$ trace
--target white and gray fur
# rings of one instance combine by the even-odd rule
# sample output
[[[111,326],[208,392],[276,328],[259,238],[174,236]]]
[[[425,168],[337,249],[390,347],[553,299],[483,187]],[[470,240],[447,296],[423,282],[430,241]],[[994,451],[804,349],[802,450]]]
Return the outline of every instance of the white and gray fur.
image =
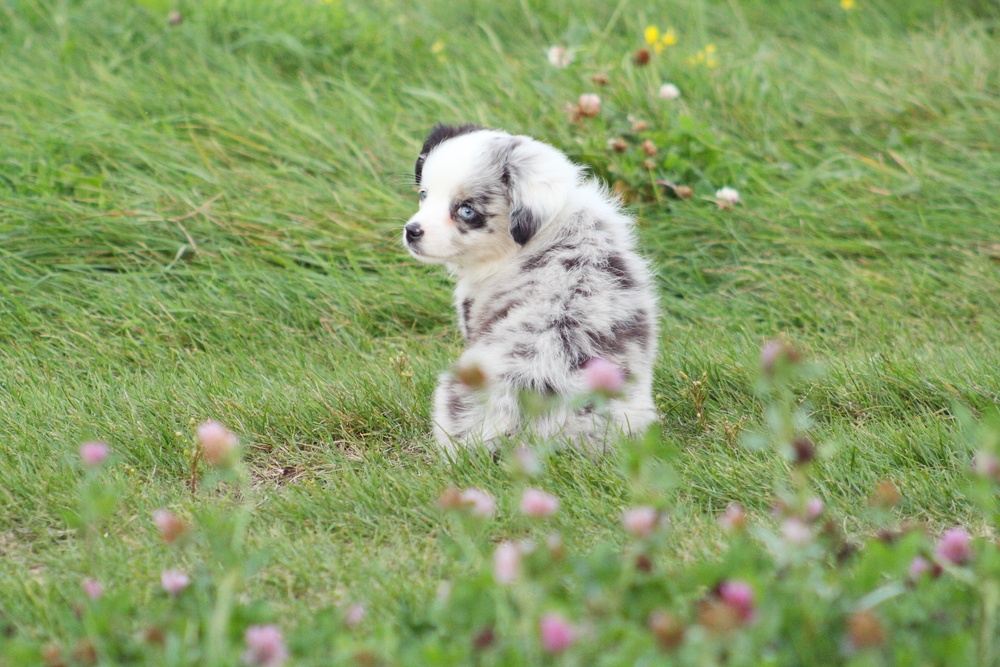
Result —
[[[420,209],[405,225],[404,243],[413,256],[423,262],[445,264],[457,280],[454,299],[466,347],[457,366],[480,368],[488,382],[483,390],[472,389],[449,372],[442,373],[434,397],[434,434],[441,447],[449,452],[460,446],[482,443],[490,446],[527,428],[540,437],[563,437],[592,452],[602,451],[610,435],[639,433],[657,419],[650,391],[657,343],[657,306],[649,268],[634,250],[633,224],[604,187],[556,149],[531,138],[470,125],[456,126],[437,125],[431,132],[416,163],[415,175],[420,191]],[[623,368],[628,379],[622,396],[611,400],[607,411],[565,404],[526,425],[520,401],[524,390],[567,398],[583,393],[582,366],[599,356]]]

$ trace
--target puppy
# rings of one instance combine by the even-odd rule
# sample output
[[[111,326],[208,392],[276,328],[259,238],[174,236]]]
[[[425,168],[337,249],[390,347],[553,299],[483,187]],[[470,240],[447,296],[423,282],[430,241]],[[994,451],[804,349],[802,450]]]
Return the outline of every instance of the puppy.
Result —
[[[404,245],[418,261],[445,265],[457,280],[454,299],[461,331],[467,344],[457,366],[476,376],[472,382],[443,372],[434,396],[434,434],[439,445],[448,452],[474,443],[493,447],[504,438],[532,434],[545,438],[564,438],[592,453],[600,453],[613,436],[639,433],[658,418],[650,394],[657,342],[657,307],[649,268],[634,250],[632,223],[605,188],[553,147],[533,139],[473,125],[438,125],[429,134],[415,165],[415,180],[419,190],[419,210],[404,226]],[[583,367],[597,357],[616,364],[627,377],[622,392],[600,410],[570,400],[586,392]],[[549,396],[557,407],[527,419],[521,403],[525,391]]]

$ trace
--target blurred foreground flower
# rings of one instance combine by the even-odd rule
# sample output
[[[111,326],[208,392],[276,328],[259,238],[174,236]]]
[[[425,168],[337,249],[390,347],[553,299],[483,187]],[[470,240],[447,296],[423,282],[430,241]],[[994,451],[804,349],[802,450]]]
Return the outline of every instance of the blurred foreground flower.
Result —
[[[519,546],[513,542],[509,541],[505,541],[498,545],[494,552],[494,580],[501,585],[509,585],[515,582],[519,576],[521,565],[521,552]]]
[[[533,477],[540,475],[543,470],[542,463],[537,454],[527,447],[520,445],[514,452],[514,461],[516,471],[526,476]]]
[[[1000,482],[1000,460],[995,453],[984,451],[979,451],[974,456],[972,464],[972,469],[975,474],[981,477],[994,481]]]
[[[102,597],[104,589],[102,584],[97,580],[93,578],[86,578],[82,581],[81,586],[85,594],[92,600],[96,600]]]
[[[438,499],[438,505],[444,509],[465,509],[473,516],[484,518],[491,517],[495,511],[495,502],[489,494],[477,488],[471,488],[461,491],[454,487],[448,487]]]
[[[622,521],[627,532],[636,537],[641,538],[646,538],[654,531],[658,524],[659,520],[659,513],[654,507],[648,506],[642,506],[624,511]]]
[[[174,542],[186,532],[188,528],[186,524],[174,514],[166,510],[159,509],[152,513],[153,520],[164,542],[169,544]]]
[[[848,622],[848,644],[855,649],[861,649],[877,647],[883,645],[886,640],[885,630],[878,616],[872,610],[863,610],[852,613]]]
[[[577,108],[580,115],[584,117],[592,117],[598,115],[601,109],[601,100],[599,96],[593,93],[587,93],[581,95],[578,101]]]
[[[714,596],[702,601],[699,611],[699,623],[710,630],[717,632],[726,632],[751,623],[755,618],[754,595],[752,587],[746,582],[739,580],[724,580],[715,590]]]
[[[83,443],[79,449],[79,455],[84,465],[91,468],[98,466],[104,462],[110,454],[110,447],[102,442],[95,441]]]
[[[556,45],[549,48],[547,52],[547,58],[550,64],[560,69],[568,67],[574,61],[574,55],[572,50],[565,47]]]
[[[724,512],[719,518],[719,523],[725,531],[730,532],[741,530],[746,526],[746,514],[744,508],[739,503],[732,503],[727,506]]]
[[[197,436],[201,452],[204,458],[210,465],[220,466],[230,463],[237,449],[238,443],[237,437],[218,421],[209,420],[204,422],[197,427]]]
[[[680,620],[669,612],[663,611],[655,611],[650,616],[648,620],[648,626],[656,639],[660,647],[666,650],[671,650],[679,646],[684,639],[685,631],[684,626]]]
[[[461,493],[460,497],[462,502],[469,510],[472,515],[485,518],[491,517],[495,511],[495,502],[489,494],[479,489],[471,488]]]
[[[939,559],[955,565],[962,565],[972,560],[971,537],[965,529],[960,527],[947,529],[941,537],[935,549],[935,554]]]
[[[486,388],[488,383],[488,379],[485,372],[479,364],[475,363],[464,363],[456,366],[452,371],[456,379],[464,386],[474,390],[480,390]]]
[[[521,511],[526,515],[530,517],[539,518],[549,517],[555,514],[559,507],[559,499],[555,496],[540,490],[531,488],[524,491],[520,506]]]
[[[675,84],[669,83],[665,83],[660,87],[658,95],[662,99],[669,101],[671,101],[679,98],[681,94],[679,88]]]
[[[344,620],[346,626],[351,629],[356,628],[364,619],[366,615],[366,608],[360,604],[353,604],[348,609],[345,615]]]
[[[754,618],[754,595],[752,587],[746,582],[738,580],[728,580],[719,585],[719,599],[735,611],[740,621],[747,624]]]
[[[249,627],[245,633],[245,638],[247,649],[242,657],[244,664],[259,667],[279,667],[288,659],[289,653],[285,644],[281,630],[276,625],[259,625]]]
[[[782,522],[780,528],[781,533],[787,543],[800,546],[809,543],[813,537],[811,529],[800,519],[796,517],[791,517]]]
[[[190,584],[190,577],[185,573],[175,570],[164,570],[161,574],[161,584],[164,590],[171,596],[176,596]]]
[[[774,375],[778,369],[786,365],[793,365],[799,363],[802,359],[801,353],[789,343],[783,340],[777,339],[773,339],[768,341],[762,346],[760,354],[760,362],[761,368],[765,375],[770,376]]]
[[[852,10],[855,6],[855,0],[840,0],[840,6],[843,10],[848,11]]]
[[[559,653],[569,648],[575,642],[575,631],[573,625],[559,613],[547,613],[540,618],[540,636],[543,649],[549,653]]]
[[[726,186],[716,191],[715,195],[719,209],[729,209],[741,201],[739,193],[736,189]]]
[[[806,519],[811,522],[814,522],[818,520],[822,514],[825,508],[823,501],[820,498],[812,497],[807,500],[805,511]]]
[[[590,392],[604,395],[609,397],[619,394],[624,386],[625,374],[623,370],[611,362],[599,357],[593,357],[583,367],[583,378],[585,389]]]
[[[911,581],[916,582],[925,574],[935,576],[941,572],[940,566],[937,566],[921,556],[915,556],[911,562],[908,569],[909,577]]]

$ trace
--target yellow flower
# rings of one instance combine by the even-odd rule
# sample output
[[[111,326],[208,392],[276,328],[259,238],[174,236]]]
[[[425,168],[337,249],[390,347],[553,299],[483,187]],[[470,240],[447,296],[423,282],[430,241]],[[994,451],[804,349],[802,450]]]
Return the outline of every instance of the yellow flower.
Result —
[[[677,37],[673,28],[669,28],[665,33],[661,33],[660,29],[655,26],[650,26],[646,28],[644,33],[647,44],[651,45],[656,53],[662,53],[665,47],[673,45],[677,43]]]
[[[840,0],[840,5],[843,10],[848,11],[853,9],[855,5],[855,0]]]
[[[715,54],[718,48],[712,43],[708,43],[703,49],[699,50],[695,56],[688,58],[686,62],[691,65],[703,64],[709,68],[714,68],[719,65],[719,61]]]
[[[447,61],[446,46],[445,42],[441,39],[437,39],[431,46],[430,50],[432,54],[436,56],[437,60],[441,63],[445,63]]]

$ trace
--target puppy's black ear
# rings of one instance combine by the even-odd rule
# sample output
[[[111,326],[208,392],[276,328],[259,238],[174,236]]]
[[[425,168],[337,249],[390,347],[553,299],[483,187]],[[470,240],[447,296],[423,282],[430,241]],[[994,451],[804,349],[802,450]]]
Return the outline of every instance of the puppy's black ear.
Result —
[[[432,129],[424,143],[415,165],[415,182],[419,187],[422,177],[423,166],[427,157],[433,149],[442,143],[454,137],[484,129],[477,125],[470,123],[455,126],[438,123]]]
[[[567,204],[570,194],[579,181],[581,168],[571,163],[561,152],[550,146],[525,136],[517,136],[509,139],[502,151],[501,181],[507,187],[509,204],[509,226],[511,237],[520,245],[524,245],[545,225],[555,218]]]
[[[510,233],[515,242],[522,246],[526,244],[535,234],[538,230],[540,226],[539,221],[535,216],[530,209],[519,207],[510,211],[509,224]]]

